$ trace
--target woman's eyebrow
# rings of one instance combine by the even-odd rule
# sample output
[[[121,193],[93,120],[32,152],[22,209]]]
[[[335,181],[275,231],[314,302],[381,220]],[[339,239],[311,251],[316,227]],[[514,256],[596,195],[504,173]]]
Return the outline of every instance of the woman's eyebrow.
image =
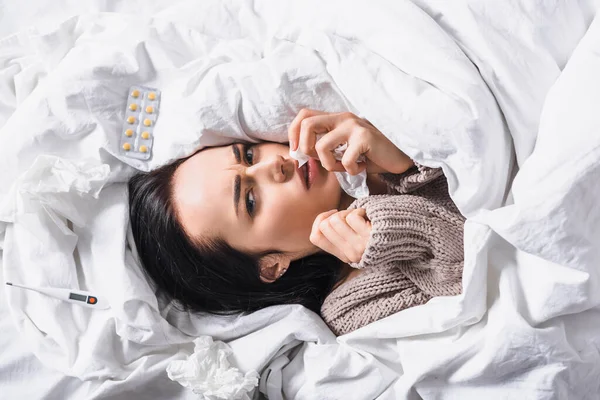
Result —
[[[234,181],[233,199],[234,205],[235,214],[239,219],[239,204],[241,192],[241,179],[240,175],[236,175]],[[232,150],[237,163],[241,165],[241,155],[238,147],[236,144],[232,144]]]
[[[240,164],[241,164],[241,155],[239,149],[239,148],[237,145],[233,144],[232,146],[232,150],[237,163]]]
[[[239,205],[241,190],[241,179],[240,175],[236,175],[234,181],[234,194],[233,198],[235,213],[238,218],[239,218]]]

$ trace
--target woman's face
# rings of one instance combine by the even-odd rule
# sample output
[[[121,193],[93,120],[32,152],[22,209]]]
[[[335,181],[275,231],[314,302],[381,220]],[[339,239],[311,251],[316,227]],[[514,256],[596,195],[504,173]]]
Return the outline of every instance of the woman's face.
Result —
[[[310,243],[309,237],[313,222],[318,214],[339,207],[343,193],[335,176],[313,160],[301,168],[297,168],[298,162],[289,157],[289,146],[280,144],[265,143],[256,145],[235,144],[230,146],[204,149],[184,162],[177,170],[174,177],[174,200],[179,219],[187,234],[194,238],[222,239],[235,249],[249,254],[258,255],[268,252],[284,253],[296,259],[315,253],[318,249]]]

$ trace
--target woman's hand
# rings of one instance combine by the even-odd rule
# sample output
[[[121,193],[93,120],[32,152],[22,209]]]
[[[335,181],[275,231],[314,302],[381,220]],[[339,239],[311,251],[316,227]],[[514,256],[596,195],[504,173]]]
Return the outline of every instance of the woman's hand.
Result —
[[[340,211],[332,210],[319,214],[313,224],[310,240],[314,245],[335,256],[345,263],[358,263],[361,259],[369,240],[371,232],[371,224],[366,217],[365,209],[359,208],[357,209]]]
[[[308,109],[304,109],[299,112],[288,129],[288,136],[291,150],[299,149],[309,156],[319,159],[322,165],[329,171],[347,172],[352,175],[356,175],[366,168],[369,173],[389,172],[399,174],[413,166],[412,160],[398,148],[384,135],[368,121],[348,112],[342,113],[327,113]],[[335,159],[332,152],[335,148],[345,143],[348,145],[341,162]],[[367,162],[357,163],[358,159],[362,154],[367,158]],[[315,137],[319,134],[327,134],[317,142]]]

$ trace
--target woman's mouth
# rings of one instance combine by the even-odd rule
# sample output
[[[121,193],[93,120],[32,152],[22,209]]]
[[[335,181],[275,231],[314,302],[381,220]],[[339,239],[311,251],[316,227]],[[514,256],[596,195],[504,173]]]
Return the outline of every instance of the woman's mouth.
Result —
[[[305,163],[300,169],[301,176],[305,187],[307,189],[309,188],[308,177],[309,176],[308,171],[308,163]]]
[[[311,159],[301,167],[297,169],[297,171],[304,187],[308,190],[310,189],[317,179],[319,175],[318,165],[318,161],[312,157]]]
[[[303,165],[303,166],[296,168],[296,172],[298,176],[301,183],[305,190],[308,190],[308,169],[306,164]]]
[[[310,158],[308,162],[306,163],[307,171],[307,185],[308,189],[310,189],[317,179],[319,175],[318,174],[319,172],[318,167],[318,162],[315,158]]]

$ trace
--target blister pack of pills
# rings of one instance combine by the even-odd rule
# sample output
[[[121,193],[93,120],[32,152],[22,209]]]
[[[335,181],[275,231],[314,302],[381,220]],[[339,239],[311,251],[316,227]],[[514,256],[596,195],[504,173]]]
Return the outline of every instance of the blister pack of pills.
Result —
[[[132,86],[129,90],[126,108],[125,119],[122,129],[120,144],[120,153],[128,157],[144,160],[150,159],[152,155],[152,148],[154,140],[154,130],[159,111],[160,100],[161,92],[156,89],[139,86]]]

